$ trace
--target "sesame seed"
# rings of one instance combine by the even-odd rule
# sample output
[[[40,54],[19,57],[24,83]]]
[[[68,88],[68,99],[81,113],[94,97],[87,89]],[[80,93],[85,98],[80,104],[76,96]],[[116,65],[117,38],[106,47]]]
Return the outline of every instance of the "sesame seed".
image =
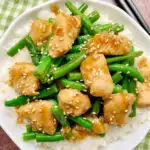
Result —
[[[55,48],[58,48],[58,44],[54,45],[57,47]]]
[[[79,107],[77,106],[74,108],[79,109]]]
[[[65,39],[62,37],[61,36],[60,41],[63,41]]]
[[[70,37],[72,37],[72,33],[71,32],[67,35]]]
[[[85,89],[82,91],[87,92],[87,90]]]

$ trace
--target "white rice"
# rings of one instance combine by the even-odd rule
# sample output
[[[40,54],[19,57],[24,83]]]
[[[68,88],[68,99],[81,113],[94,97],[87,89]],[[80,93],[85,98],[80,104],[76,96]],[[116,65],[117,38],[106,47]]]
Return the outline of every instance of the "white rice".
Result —
[[[123,139],[129,134],[139,129],[137,128],[146,121],[150,120],[148,116],[149,116],[147,109],[137,109],[137,116],[134,118],[129,118],[128,122],[121,128],[114,126],[109,127],[108,131],[105,137],[103,138],[99,138],[87,137],[85,140],[74,143],[71,143],[67,141],[55,142],[49,143],[45,143],[37,144],[34,142],[36,145],[37,149],[40,147],[44,147],[45,149],[58,150],[96,150],[101,147],[104,147],[110,143],[114,141],[119,139]],[[3,64],[3,69],[1,70],[0,79],[3,79],[1,80],[0,81],[1,83],[5,84],[4,88],[3,88],[5,91],[6,81],[7,80],[8,80],[8,68],[14,64],[15,62],[22,61],[26,61],[31,62],[31,59],[26,49],[26,48],[18,53],[13,59],[9,57],[8,61]],[[29,22],[24,23],[23,27],[14,32],[15,37],[17,37],[15,39],[4,48],[7,49],[13,45],[17,41],[27,33],[29,32],[31,23],[32,23],[32,20],[27,21]],[[42,11],[38,13],[36,17],[42,19],[47,19],[51,16],[48,10],[42,10]],[[106,14],[101,13],[101,19],[97,22],[102,23],[112,23],[113,21],[109,19],[111,18]],[[132,33],[127,29],[125,29],[121,34],[125,35],[126,36],[132,40],[133,38]],[[92,8],[89,8],[90,11],[92,11]]]

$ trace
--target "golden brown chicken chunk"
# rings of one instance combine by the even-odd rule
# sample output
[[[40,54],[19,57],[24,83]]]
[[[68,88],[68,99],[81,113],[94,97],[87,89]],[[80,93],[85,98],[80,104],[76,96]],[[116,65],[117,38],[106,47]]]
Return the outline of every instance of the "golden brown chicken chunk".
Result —
[[[31,30],[30,34],[32,38],[32,39],[36,45],[37,44],[40,43],[48,39],[50,35],[51,32],[52,34],[52,25],[46,20],[37,20],[33,21],[31,28]]]
[[[73,44],[78,35],[80,30],[81,24],[80,18],[76,16],[72,16],[65,14],[61,12],[56,16],[53,27],[53,38],[50,40],[49,45],[49,55],[54,58],[60,57],[61,56],[68,52],[72,48],[72,44]]]
[[[92,131],[97,134],[101,134],[105,133],[105,129],[104,122],[102,118],[99,118],[95,115],[89,115],[85,117],[90,120],[92,123],[93,124]]]
[[[129,39],[128,39],[125,37],[120,35],[116,35],[112,33],[102,32],[104,33],[97,34],[92,38],[89,44],[88,48],[88,52],[89,54],[94,53],[100,53],[106,55],[123,55],[128,53],[130,49],[130,43]]]
[[[94,136],[94,133],[88,130],[87,129],[76,124],[77,125],[73,126],[72,131],[72,135],[70,139],[70,141],[74,141],[72,142],[82,140],[86,138],[88,136]]]
[[[104,119],[106,123],[113,124],[117,124],[119,126],[123,125],[125,123],[126,119],[126,116],[127,118],[130,111],[132,105],[135,99],[135,96],[132,94],[127,93],[123,92],[121,93],[112,94],[110,97],[104,99],[105,103],[104,101]]]
[[[17,109],[18,116],[19,118],[17,119],[25,119],[29,120],[30,123],[33,130],[36,131],[41,131],[48,134],[52,134],[51,135],[55,133],[57,126],[57,122],[56,120],[50,111],[51,106],[55,103],[54,102],[41,100],[42,101],[32,102],[28,104],[24,105]]]
[[[147,59],[144,57],[143,57],[139,60],[138,64],[138,68],[140,72],[141,72],[144,77],[145,81],[144,83],[141,83],[137,81],[137,85],[138,99],[138,105],[141,106],[145,106],[150,105],[150,98],[149,100],[150,96],[150,65],[148,63]]]
[[[10,74],[10,85],[15,88],[15,90],[21,94],[22,95],[24,95],[33,96],[38,94],[37,90],[40,88],[40,84],[39,79],[38,79],[34,76],[34,72],[36,69],[37,68],[30,63],[24,62],[17,62],[19,63],[15,63],[12,67],[9,72]]]
[[[93,54],[89,56],[81,63],[80,69],[82,74],[82,77],[87,87],[90,87],[90,91],[91,95],[95,96],[96,97],[100,97],[107,96],[112,93],[113,89],[113,82],[108,68],[106,60],[103,54]]]
[[[75,116],[79,116],[83,114],[88,111],[90,107],[91,109],[91,104],[90,100],[88,96],[75,89],[63,89],[59,91],[58,97],[59,105],[62,110],[65,114],[69,114]]]

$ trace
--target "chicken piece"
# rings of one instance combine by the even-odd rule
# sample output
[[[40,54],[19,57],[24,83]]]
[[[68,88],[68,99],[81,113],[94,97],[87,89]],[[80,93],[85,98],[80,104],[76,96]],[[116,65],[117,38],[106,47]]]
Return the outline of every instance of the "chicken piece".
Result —
[[[70,141],[74,141],[73,142],[85,139],[87,136],[94,136],[94,133],[90,131],[83,127],[76,124],[77,125],[73,126],[72,131],[72,136],[70,137]]]
[[[73,16],[67,15],[61,12],[56,16],[53,27],[53,38],[50,40],[49,45],[49,55],[54,58],[56,58],[62,56],[70,50],[71,50],[73,44],[78,35],[80,30],[81,24],[80,18],[76,16]]]
[[[138,62],[138,69],[144,77],[145,81],[145,82],[149,82],[150,84],[150,64],[148,64],[148,61],[146,57],[141,57],[139,61]]]
[[[31,28],[31,32],[30,33],[31,37],[35,44],[41,43],[49,38],[50,34],[51,32],[52,34],[52,25],[46,20],[37,20],[33,21]]]
[[[87,115],[86,118],[90,120],[92,123],[93,124],[92,131],[97,134],[101,134],[105,133],[105,129],[104,122],[102,118],[99,118],[95,115]]]
[[[56,103],[50,101],[42,100],[43,101],[32,102],[28,104],[24,105],[17,109],[18,116],[19,118],[17,119],[25,119],[29,120],[30,123],[33,130],[36,131],[43,131],[41,132],[49,134],[51,135],[55,133],[57,126],[57,122],[56,120],[50,111],[51,106]]]
[[[141,73],[144,77],[145,81],[144,83],[141,83],[137,81],[137,85],[138,101],[138,105],[141,106],[145,106],[150,105],[150,98],[149,100],[150,94],[150,65],[148,63],[147,59],[144,57],[143,57],[139,60],[138,64],[138,68]]]
[[[107,97],[104,98],[104,119],[106,123],[113,124],[117,124],[119,126],[123,125],[125,122],[131,109],[131,107],[135,99],[135,95],[124,92],[120,93],[113,94],[109,97],[105,98]]]
[[[37,68],[30,63],[24,62],[17,62],[19,63],[15,63],[12,67],[9,72],[10,74],[10,85],[15,88],[15,90],[21,94],[22,95],[24,95],[33,96],[38,94],[37,90],[40,88],[40,83],[39,79],[38,79],[34,76],[34,72],[36,69]]]
[[[96,97],[100,97],[107,96],[111,94],[113,90],[113,82],[110,74],[109,71],[106,60],[103,54],[93,54],[89,56],[81,63],[80,69],[82,74],[82,77],[87,87],[90,87],[90,91],[91,95],[95,96]]]
[[[112,33],[102,32],[104,33],[97,34],[94,36],[89,44],[88,48],[88,52],[89,54],[94,53],[100,53],[106,55],[122,55],[127,54],[130,50],[130,43],[129,39],[128,39],[125,37],[120,35],[116,35]]]
[[[61,135],[63,135],[66,139],[70,139],[70,138],[72,135],[72,131],[70,130],[72,130],[70,126],[63,126],[61,129]]]
[[[67,114],[75,116],[79,116],[87,112],[87,109],[88,111],[90,107],[91,109],[91,104],[90,100],[88,96],[75,89],[63,89],[59,91],[58,97],[59,105],[62,110],[65,114]]]

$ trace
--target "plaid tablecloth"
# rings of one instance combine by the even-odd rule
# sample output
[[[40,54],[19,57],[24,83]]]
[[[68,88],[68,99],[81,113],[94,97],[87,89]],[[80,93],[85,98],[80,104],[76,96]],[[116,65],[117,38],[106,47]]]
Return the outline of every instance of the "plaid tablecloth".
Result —
[[[12,21],[23,12],[27,9],[28,9],[34,6],[42,3],[47,1],[49,0],[0,0],[0,37],[1,37]],[[136,150],[150,150],[150,131],[146,136],[144,140],[134,149]]]

